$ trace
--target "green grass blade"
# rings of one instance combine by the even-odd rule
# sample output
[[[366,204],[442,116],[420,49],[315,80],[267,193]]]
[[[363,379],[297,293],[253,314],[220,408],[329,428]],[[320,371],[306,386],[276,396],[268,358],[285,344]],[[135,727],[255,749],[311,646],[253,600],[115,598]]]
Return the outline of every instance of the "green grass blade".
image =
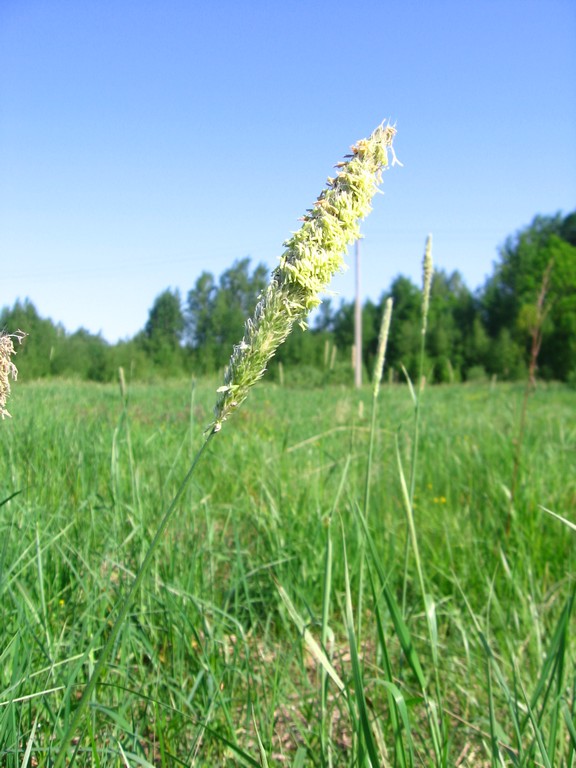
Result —
[[[410,719],[405,699],[401,691],[392,681],[385,680],[381,683],[388,693],[389,693],[394,705],[392,709],[400,715],[406,736],[406,741],[408,745],[408,750],[409,760],[407,761],[403,740],[399,728],[396,740],[396,750],[395,755],[399,768],[414,765],[414,755],[413,738],[411,730]]]
[[[28,768],[30,761],[36,731],[40,714],[39,711],[35,717],[32,729],[27,741],[26,749],[22,761],[21,768]]]
[[[260,763],[263,768],[269,768],[269,762],[268,764],[267,754],[261,739],[254,712],[252,712],[252,719],[253,725],[256,735],[260,757]]]
[[[354,689],[363,739],[372,767],[377,768],[381,765],[381,760],[370,724],[364,691],[365,687],[356,642],[348,565],[345,542],[343,532],[343,547],[345,590],[345,618],[347,629],[354,684]]]
[[[549,741],[551,752],[556,741],[557,729],[564,674],[567,636],[570,618],[572,613],[576,591],[573,589],[563,609],[551,640],[541,672],[534,691],[530,699],[530,710],[533,712],[540,697],[542,696],[538,721],[540,723],[546,709],[552,691],[554,679],[556,676],[556,695],[551,716],[551,723]]]
[[[541,509],[560,521],[565,525],[574,531],[576,531],[576,524],[575,524],[567,519],[543,506],[540,505],[540,509]]]
[[[575,723],[574,712],[571,712],[566,701],[562,700],[561,708],[569,737],[572,751],[576,754],[576,727]]]
[[[22,491],[21,490],[17,490],[12,493],[8,496],[0,501],[0,507],[1,507],[6,504],[12,499],[19,495]]]
[[[292,620],[296,626],[299,633],[303,638],[311,654],[324,669],[341,692],[346,692],[346,687],[325,653],[319,644],[308,630],[306,622],[298,612],[284,588],[275,579],[277,590]]]
[[[486,673],[489,717],[490,735],[490,746],[491,762],[492,768],[502,768],[504,762],[500,751],[497,733],[497,728],[496,709],[494,701],[491,668],[488,659],[486,661]]]
[[[390,709],[391,728],[394,736],[395,752],[398,768],[405,768],[414,764],[413,749],[407,710],[405,718],[399,709],[397,690],[405,709],[405,703],[401,693],[394,683],[392,668],[384,624],[380,609],[380,602],[377,596],[373,577],[372,569],[368,569],[368,573],[374,604],[375,621],[379,646],[381,650],[384,664],[384,684],[387,692]],[[399,717],[399,713],[402,718],[407,735],[407,741],[409,749],[409,762],[406,755]],[[394,687],[388,688],[387,683]]]
[[[380,557],[376,549],[374,542],[362,517],[358,515],[370,552],[372,564],[380,582],[380,589],[386,603],[397,636],[404,654],[421,690],[426,691],[427,684],[423,670],[408,627],[403,618],[400,607],[389,586],[380,561]]]
[[[534,735],[541,757],[544,768],[552,768],[552,764],[547,750],[544,741],[543,735],[537,718],[531,706],[523,686],[519,681],[518,686],[522,694],[526,708],[527,708],[528,717],[533,729]]]
[[[414,405],[417,406],[418,399],[413,385],[410,376],[408,372],[403,364],[400,365],[401,369],[404,375],[409,388],[409,391]]]
[[[298,747],[292,764],[292,768],[304,768],[305,764],[306,756],[307,756],[306,749],[302,747]]]

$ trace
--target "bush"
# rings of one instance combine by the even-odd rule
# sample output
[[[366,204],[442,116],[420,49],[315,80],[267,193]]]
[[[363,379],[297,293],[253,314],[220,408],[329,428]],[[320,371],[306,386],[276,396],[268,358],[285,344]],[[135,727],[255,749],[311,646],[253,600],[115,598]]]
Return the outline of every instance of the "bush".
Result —
[[[476,365],[469,368],[466,372],[466,381],[472,383],[480,383],[485,382],[489,379],[486,371],[484,367],[480,365]]]

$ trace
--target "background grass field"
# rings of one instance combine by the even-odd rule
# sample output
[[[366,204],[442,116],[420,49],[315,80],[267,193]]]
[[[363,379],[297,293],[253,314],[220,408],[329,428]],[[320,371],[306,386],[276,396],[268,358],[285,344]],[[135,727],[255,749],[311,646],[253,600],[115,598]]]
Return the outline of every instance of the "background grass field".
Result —
[[[211,443],[154,558],[71,748],[77,765],[367,765],[374,747],[383,765],[576,765],[574,596],[576,533],[541,509],[540,505],[576,521],[576,392],[560,386],[539,386],[530,399],[514,505],[509,500],[524,387],[496,384],[428,388],[423,395],[413,505],[407,514],[397,454],[409,478],[413,453],[414,405],[407,386],[387,386],[380,391],[365,531],[363,522],[370,435],[371,391],[340,388],[297,389],[264,383]],[[130,582],[211,421],[217,382],[136,384],[123,394],[117,386],[52,381],[15,385],[9,408],[14,418],[0,427],[0,766],[49,765],[61,748],[63,734]],[[401,633],[405,628],[427,685],[423,686]],[[407,541],[410,512],[413,516],[420,552]],[[434,723],[438,724],[442,756],[434,748]],[[416,573],[420,562],[427,599]]]

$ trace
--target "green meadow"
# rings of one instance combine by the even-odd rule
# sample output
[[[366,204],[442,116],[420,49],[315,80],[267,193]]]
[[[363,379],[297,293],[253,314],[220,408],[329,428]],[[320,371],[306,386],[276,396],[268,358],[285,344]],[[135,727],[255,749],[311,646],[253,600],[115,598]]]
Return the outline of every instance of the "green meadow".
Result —
[[[105,384],[52,381],[14,384],[8,418],[0,426],[0,766],[90,766],[576,766],[576,637],[573,605],[576,583],[576,466],[576,390],[540,383],[528,400],[525,428],[521,431],[524,386],[498,383],[427,387],[421,395],[417,425],[415,401],[408,385],[384,384],[375,404],[371,388],[293,388],[287,375],[285,387],[262,381],[242,408],[210,442],[183,492],[126,615],[78,725],[70,732],[72,718],[127,593],[164,514],[175,497],[210,424],[218,381]]]

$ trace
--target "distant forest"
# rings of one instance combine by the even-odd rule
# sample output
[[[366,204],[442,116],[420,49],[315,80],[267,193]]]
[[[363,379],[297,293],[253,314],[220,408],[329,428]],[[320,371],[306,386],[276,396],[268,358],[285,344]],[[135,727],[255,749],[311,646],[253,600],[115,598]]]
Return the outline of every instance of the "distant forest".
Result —
[[[428,380],[435,383],[480,380],[494,376],[508,381],[526,377],[533,349],[538,348],[538,378],[576,383],[576,211],[568,215],[536,216],[529,226],[509,237],[501,248],[493,273],[474,294],[467,288],[458,272],[435,271],[432,285],[428,320],[426,372]],[[40,316],[28,299],[0,312],[0,327],[9,333],[20,329],[29,335],[18,349],[17,365],[22,379],[61,377],[107,382],[116,379],[121,366],[130,379],[211,375],[221,371],[242,336],[244,323],[269,279],[268,269],[245,258],[236,262],[218,278],[204,271],[185,297],[168,288],[156,297],[144,328],[132,339],[113,344],[82,329],[70,334],[62,326]],[[323,302],[308,332],[298,328],[280,348],[270,367],[270,376],[294,384],[353,383],[352,350],[354,335],[354,302],[341,301],[336,307],[331,299]],[[421,334],[422,289],[406,277],[398,276],[376,304],[368,300],[363,306],[363,363],[367,376],[372,372],[384,303],[391,296],[394,303],[387,355],[387,369],[391,379],[402,380],[404,367],[411,377],[417,373]]]

